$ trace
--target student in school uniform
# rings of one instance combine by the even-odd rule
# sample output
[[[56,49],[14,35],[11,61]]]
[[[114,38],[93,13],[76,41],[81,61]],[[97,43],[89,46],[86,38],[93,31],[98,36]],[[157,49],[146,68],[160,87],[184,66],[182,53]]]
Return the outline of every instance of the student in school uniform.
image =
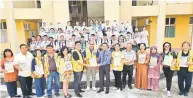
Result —
[[[41,47],[42,55],[45,55],[46,53],[46,46],[50,44],[50,41],[48,40],[48,36],[46,35],[43,36],[43,41],[41,43]]]
[[[117,44],[115,44],[114,49],[115,47],[115,51],[112,52],[112,61],[111,68],[113,71],[115,78],[115,87],[118,89],[116,91],[117,93],[121,91],[122,89],[122,83],[121,79],[123,67],[123,54],[120,50],[120,46],[117,42]]]
[[[31,39],[33,40],[30,42],[30,52],[34,55],[36,54],[34,52],[36,48],[36,37],[34,36],[33,35]]]
[[[64,98],[70,98],[73,96],[68,92],[69,82],[71,77],[72,71],[72,58],[71,54],[66,46],[64,47],[62,47],[62,49],[60,51],[61,56],[58,61],[59,61],[59,72],[61,76],[60,80],[63,81],[63,86]]]
[[[58,33],[57,40],[60,40],[60,36],[63,35],[64,37],[65,34],[62,29],[63,28],[58,28]]]
[[[20,95],[17,95],[17,82],[16,82],[18,78],[18,70],[14,67],[14,63],[13,60],[14,62],[13,52],[9,49],[5,49],[3,53],[4,58],[1,60],[1,72],[5,73],[4,74],[4,81],[7,87],[7,91],[10,97],[10,98],[21,97]]]
[[[85,51],[87,47],[88,43],[88,41],[86,41],[84,36],[82,36],[81,39],[81,51]]]
[[[125,39],[123,35],[120,35],[118,41],[118,42],[120,45],[120,47],[121,51],[125,50]]]
[[[53,37],[51,37],[49,38],[50,44],[48,45],[52,45],[54,50],[54,51],[58,53],[59,52],[58,43],[59,42],[55,41]]]
[[[76,22],[76,26],[75,24],[74,29],[75,31],[77,29],[79,32],[81,29],[81,25],[80,27],[79,22]]]
[[[108,27],[106,32],[108,40],[109,39],[110,39],[112,35],[112,31],[110,27]]]
[[[35,80],[35,82],[36,96],[39,98],[43,98],[44,93],[45,94],[44,90],[45,90],[46,81],[44,77],[44,70],[43,59],[42,55],[41,50],[36,50],[36,56],[32,61],[32,68],[31,66],[32,76],[31,74],[32,78],[36,79]]]
[[[42,39],[40,38],[42,38],[39,34],[36,38],[36,48],[34,49],[41,49],[41,45]]]
[[[58,33],[54,31],[56,30],[54,28],[50,28],[50,31],[48,35],[50,36],[48,37],[51,37],[55,40],[59,40],[57,39],[58,37]]]
[[[111,50],[113,50],[115,45],[116,43],[117,45],[118,41],[115,35],[112,35],[110,42],[110,46]]]
[[[65,29],[65,31],[73,32],[71,31],[73,31],[73,27],[71,26],[71,22],[69,21],[68,20],[67,25]]]
[[[99,43],[98,41],[98,45],[101,45],[103,43],[108,43],[106,44],[111,45],[109,44],[110,42],[106,34],[103,34],[103,38],[102,39],[98,39]]]
[[[60,39],[58,42],[58,45],[60,51],[63,47],[67,46],[66,45],[66,41],[63,34],[62,36],[61,34]]]
[[[188,94],[192,84],[192,78],[193,74],[192,76],[193,68],[193,53],[190,49],[191,46],[189,42],[186,41],[182,43],[182,49],[179,53],[178,51],[177,60],[177,65],[176,70],[177,68],[178,81],[178,85],[180,93],[178,94],[181,95],[188,96]]]

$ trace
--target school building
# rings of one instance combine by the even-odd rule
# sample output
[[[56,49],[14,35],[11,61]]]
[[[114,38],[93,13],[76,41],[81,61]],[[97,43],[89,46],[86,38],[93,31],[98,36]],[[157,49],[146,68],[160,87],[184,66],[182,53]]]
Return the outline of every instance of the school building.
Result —
[[[183,41],[188,41],[192,43],[193,29],[193,0],[22,0],[0,0],[1,33],[1,52],[6,48],[11,48],[15,54],[16,53],[19,52],[19,44],[26,43],[29,38],[34,35],[38,35],[39,29],[41,26],[42,22],[46,22],[48,26],[51,22],[55,25],[59,22],[65,26],[67,21],[72,21],[72,25],[74,25],[76,21],[82,22],[84,21],[88,24],[89,20],[92,19],[105,20],[103,21],[109,20],[111,21],[116,20],[120,22],[124,21],[128,21],[132,23],[132,26],[138,27],[140,30],[145,24],[149,32],[149,40],[150,46],[157,45],[161,51],[163,42],[168,41],[172,43],[172,48],[180,48]]]

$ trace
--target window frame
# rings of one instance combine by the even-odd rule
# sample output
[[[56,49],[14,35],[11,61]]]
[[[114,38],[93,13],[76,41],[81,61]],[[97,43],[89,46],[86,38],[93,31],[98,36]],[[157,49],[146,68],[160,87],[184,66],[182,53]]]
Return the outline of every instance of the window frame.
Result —
[[[165,32],[164,37],[167,38],[175,38],[175,37],[176,27],[175,29],[176,25],[176,18],[174,17],[167,17],[165,19]],[[169,27],[169,29],[172,27],[174,27],[174,36],[171,37],[170,35],[169,37],[170,33],[166,34],[166,27]],[[171,19],[174,18],[175,20],[174,24],[171,24]],[[169,23],[167,25],[166,23],[166,19],[168,18],[169,19]]]

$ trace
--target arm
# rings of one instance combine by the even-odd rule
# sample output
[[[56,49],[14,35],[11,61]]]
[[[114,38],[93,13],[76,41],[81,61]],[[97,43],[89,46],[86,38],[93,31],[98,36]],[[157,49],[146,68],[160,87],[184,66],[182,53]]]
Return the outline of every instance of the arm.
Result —
[[[146,53],[146,59],[145,64],[148,64],[150,59],[150,57],[148,53]]]
[[[22,71],[23,71],[22,68],[19,67],[19,61],[17,55],[14,60],[14,66],[17,70]]]
[[[4,73],[6,73],[5,67],[4,66],[4,62],[5,62],[3,58],[1,61],[1,66],[0,71]]]
[[[35,78],[35,71],[34,73],[35,69],[35,64],[36,66],[35,57],[32,61],[32,65],[31,70],[32,72],[31,77],[34,78]]]

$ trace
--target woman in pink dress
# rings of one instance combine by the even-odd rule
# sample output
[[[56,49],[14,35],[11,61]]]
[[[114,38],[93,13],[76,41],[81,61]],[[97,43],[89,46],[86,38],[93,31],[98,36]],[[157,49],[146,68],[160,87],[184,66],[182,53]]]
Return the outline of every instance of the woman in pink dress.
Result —
[[[150,58],[148,72],[148,88],[149,90],[158,91],[159,87],[160,70],[161,60],[161,55],[157,52],[157,48],[156,46],[152,46],[150,49],[150,56],[149,56]]]

